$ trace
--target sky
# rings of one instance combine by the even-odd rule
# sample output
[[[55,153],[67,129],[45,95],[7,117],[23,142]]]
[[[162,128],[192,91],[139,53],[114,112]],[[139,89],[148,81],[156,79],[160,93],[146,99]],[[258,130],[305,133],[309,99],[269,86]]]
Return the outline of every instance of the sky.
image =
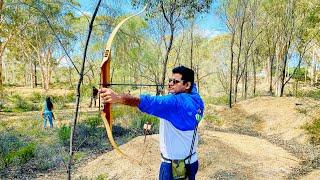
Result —
[[[212,38],[218,35],[223,34],[228,32],[227,28],[224,23],[214,12],[218,5],[216,2],[214,5],[213,3],[209,12],[205,14],[201,14],[195,21],[196,27],[194,32],[204,37],[211,38]],[[83,13],[88,14],[91,16],[93,13],[98,0],[78,0],[81,6],[80,8],[81,12],[79,12],[79,16]],[[118,8],[122,10],[126,13],[132,13],[130,14],[137,12],[138,10],[133,8],[131,5],[130,0],[118,0],[119,4],[113,4],[112,6],[118,7]],[[103,0],[99,10],[100,11],[106,10],[105,5],[110,5],[111,1]],[[62,59],[61,64],[63,66],[71,66],[70,62],[65,59]]]
[[[211,38],[217,35],[222,34],[228,32],[227,28],[224,23],[214,12],[218,5],[216,1],[215,3],[213,3],[209,12],[209,13],[200,15],[195,23],[196,23],[199,33],[205,37],[207,37]],[[78,0],[78,1],[81,5],[81,10],[86,13],[88,14],[92,14],[98,0],[92,1],[94,0]],[[121,0],[121,8],[120,5],[114,5],[117,6],[126,12],[131,13],[137,12],[137,10],[132,7],[130,1],[131,0]],[[110,5],[110,1],[109,1],[104,0],[103,3],[109,3]],[[102,9],[100,6],[100,10]],[[124,4],[125,6],[122,5]]]

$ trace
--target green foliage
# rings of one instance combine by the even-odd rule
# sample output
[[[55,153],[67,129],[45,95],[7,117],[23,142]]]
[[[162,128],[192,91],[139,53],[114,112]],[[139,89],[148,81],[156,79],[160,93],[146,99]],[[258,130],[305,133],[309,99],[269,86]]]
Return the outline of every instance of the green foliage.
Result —
[[[108,176],[104,174],[99,174],[101,175],[98,175],[96,179],[99,180],[103,180],[107,178]]]
[[[32,158],[34,157],[35,153],[36,144],[33,142],[26,142],[26,140],[20,137],[13,133],[3,132],[1,132],[0,137],[0,170],[2,170],[10,166],[21,166],[26,163]]]
[[[64,161],[66,162],[68,156],[68,152],[67,149],[63,149],[57,144],[48,144],[44,143],[42,144],[38,144],[35,151],[35,155],[32,163],[35,168],[40,171],[45,171],[52,168],[60,166],[63,162]]]
[[[152,123],[152,132],[158,132],[159,130],[159,119],[156,117],[142,113],[140,116],[138,116],[134,119],[130,121],[131,123],[131,128],[137,129],[139,130],[143,129],[144,124],[148,123],[148,122]]]
[[[36,111],[38,111],[42,108],[40,106],[34,103],[32,103],[23,98],[19,95],[17,94],[13,94],[13,95],[9,97],[9,102],[10,100],[13,104],[13,106],[12,111],[17,112]]]
[[[5,165],[7,166],[11,164],[18,165],[22,165],[29,161],[30,159],[34,157],[35,153],[36,144],[32,143],[29,144],[14,151],[9,152],[4,158]]]
[[[298,97],[308,97],[318,100],[320,100],[320,90],[313,90],[309,91],[298,91],[297,96]]]
[[[105,138],[106,140],[106,135],[105,128],[103,127],[92,127],[92,126],[85,123],[79,123],[76,129],[76,135],[75,143],[74,143],[78,149],[80,149],[101,150],[106,148],[106,143]],[[116,135],[116,131],[114,128],[114,135]]]
[[[210,6],[212,2],[212,0],[204,0],[206,1],[198,0],[182,0],[178,1],[164,0],[133,0],[132,2],[133,6],[141,6],[148,5],[148,14],[150,17],[154,17],[158,15],[157,14],[161,12],[161,8],[160,4],[163,4],[163,8],[165,12],[165,14],[167,14],[173,11],[175,13],[181,15],[182,18],[190,18],[194,17],[198,13],[207,12],[210,8]],[[171,8],[173,7],[179,7],[177,8]]]
[[[204,98],[204,103],[207,104],[222,105],[227,105],[229,100],[229,97],[226,95],[222,95],[224,96],[212,97],[208,97]]]
[[[115,105],[113,106],[112,107],[112,113],[114,117],[121,118],[126,116],[130,114],[131,117],[134,117],[138,115],[139,113],[137,109],[135,108],[130,107],[128,106],[124,106],[120,105],[120,106]]]
[[[86,84],[82,86],[81,89],[81,96],[84,97],[91,97],[92,93],[92,85],[88,85]]]
[[[45,98],[44,97],[41,93],[37,92],[33,92],[30,98],[29,99],[34,103],[42,103]]]
[[[100,116],[100,115],[98,116],[91,116],[87,118],[84,122],[91,128],[95,128],[99,126],[103,125],[103,122]]]
[[[65,145],[63,146],[68,146],[69,144],[70,135],[71,131],[71,127],[64,125],[60,128],[59,128],[58,132],[58,136],[61,144]]]
[[[305,78],[306,68],[301,68],[297,69],[292,77],[292,78],[300,81],[304,81]],[[293,74],[295,68],[289,68],[289,72],[288,72],[290,75]]]
[[[104,139],[106,139],[106,136],[104,127],[96,127],[100,124],[98,121],[99,119],[95,117],[91,117],[83,122],[79,123],[76,128],[75,135],[76,133],[76,137],[74,141],[75,146],[79,149],[83,149],[87,148],[91,150],[98,150],[105,149],[105,143]],[[64,125],[59,129],[58,134],[59,140],[62,145],[66,147],[70,146],[69,145],[71,128],[68,126]]]
[[[315,120],[311,123],[304,126],[303,127],[308,133],[309,134],[311,138],[311,142],[317,145],[320,145],[320,118],[319,118]]]
[[[55,109],[64,109],[66,107],[66,103],[75,102],[75,94],[73,93],[68,93],[68,94],[60,96],[51,96],[52,98],[52,102],[54,106]]]
[[[1,132],[0,137],[0,171],[7,169],[21,169],[25,168],[26,164],[34,168],[39,171],[45,171],[51,168],[60,166],[63,160],[64,162],[67,158],[68,154],[67,150],[61,148],[58,143],[49,141],[49,143],[45,140],[37,143],[37,139],[30,139],[30,137],[14,132]],[[54,139],[55,133],[46,136],[51,138],[49,139]],[[48,132],[46,131],[42,131],[42,134]],[[20,173],[18,171],[14,173]]]

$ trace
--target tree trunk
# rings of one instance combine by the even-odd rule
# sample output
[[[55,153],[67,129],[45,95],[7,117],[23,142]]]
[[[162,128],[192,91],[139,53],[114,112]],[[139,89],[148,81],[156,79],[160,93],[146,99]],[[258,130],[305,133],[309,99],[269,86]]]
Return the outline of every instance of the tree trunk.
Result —
[[[286,84],[285,83],[286,70],[288,58],[288,53],[291,42],[289,39],[288,44],[285,45],[283,56],[284,59],[282,65],[283,65],[282,68],[281,81],[280,85],[281,84],[280,98],[281,97],[282,97],[284,93],[284,89]]]
[[[195,71],[196,69],[196,75],[197,83],[198,93],[200,93],[200,84],[199,71],[199,67],[197,64]]]
[[[248,73],[247,66],[247,62],[245,62],[245,67],[244,82],[244,99],[247,99],[248,91]]]
[[[273,82],[273,67],[274,59],[274,55],[270,55],[269,57],[268,66],[269,72],[268,76],[269,80],[269,94],[272,95],[273,93],[273,87],[272,89],[273,85],[272,86]]]
[[[192,20],[192,22],[190,32],[190,42],[191,40],[190,45],[190,68],[193,69],[193,34],[194,24],[194,20]]]
[[[2,57],[0,54],[0,88],[3,84],[3,80],[2,71]],[[0,45],[1,47],[1,43]]]
[[[234,57],[234,53],[233,48],[235,36],[235,32],[232,32],[231,42],[230,47],[230,54],[231,52],[230,61],[230,75],[229,90],[229,108],[232,108],[232,98],[233,82],[233,69]]]
[[[162,85],[163,85],[165,84],[166,73],[168,60],[169,59],[169,55],[172,48],[174,35],[174,28],[172,24],[169,26],[171,26],[170,31],[170,38],[168,47],[167,47],[164,61],[162,75],[162,82],[161,80]],[[161,90],[162,92],[160,93],[164,93],[164,86],[161,87],[161,88]]]
[[[255,60],[256,59],[252,58],[253,73],[253,95],[255,98],[256,94],[256,65]]]
[[[236,104],[237,100],[238,84],[238,83],[240,79],[240,60],[242,48],[242,44],[243,36],[244,26],[246,14],[246,5],[244,11],[244,12],[241,23],[240,29],[239,44],[239,48],[237,60],[237,68],[236,77],[235,86],[234,101]]]
[[[311,79],[311,86],[315,86],[316,78],[316,65],[317,65],[315,57],[315,49],[313,49],[312,66],[311,64],[311,77],[310,75]]]
[[[3,84],[3,80],[2,69],[2,55],[4,54],[0,53],[0,88]],[[4,6],[4,1],[2,0],[0,0],[0,11],[1,13]],[[0,38],[0,51],[2,51],[2,42]],[[0,23],[2,23],[2,16],[1,16],[2,14],[0,13]]]
[[[38,84],[37,81],[37,63],[38,62],[34,61],[34,85],[36,88]]]

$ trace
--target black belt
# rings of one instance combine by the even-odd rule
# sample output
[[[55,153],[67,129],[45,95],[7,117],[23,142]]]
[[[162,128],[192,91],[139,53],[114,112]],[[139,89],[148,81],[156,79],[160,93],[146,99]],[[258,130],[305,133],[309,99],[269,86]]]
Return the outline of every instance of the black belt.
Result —
[[[164,157],[162,153],[161,152],[161,157],[166,161],[172,162],[173,159],[171,159]],[[184,157],[184,161],[190,158],[195,154],[197,153],[195,152],[191,154],[185,158]]]

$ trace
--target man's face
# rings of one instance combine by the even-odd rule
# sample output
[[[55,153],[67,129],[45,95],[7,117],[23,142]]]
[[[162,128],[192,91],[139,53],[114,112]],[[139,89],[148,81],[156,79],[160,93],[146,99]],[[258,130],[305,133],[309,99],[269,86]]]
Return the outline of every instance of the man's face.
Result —
[[[184,92],[188,92],[189,88],[190,90],[191,84],[190,82],[184,83],[184,82],[182,79],[181,81],[182,75],[178,73],[173,73],[171,77],[170,79],[169,77],[168,89],[169,93],[173,93],[174,94]]]

